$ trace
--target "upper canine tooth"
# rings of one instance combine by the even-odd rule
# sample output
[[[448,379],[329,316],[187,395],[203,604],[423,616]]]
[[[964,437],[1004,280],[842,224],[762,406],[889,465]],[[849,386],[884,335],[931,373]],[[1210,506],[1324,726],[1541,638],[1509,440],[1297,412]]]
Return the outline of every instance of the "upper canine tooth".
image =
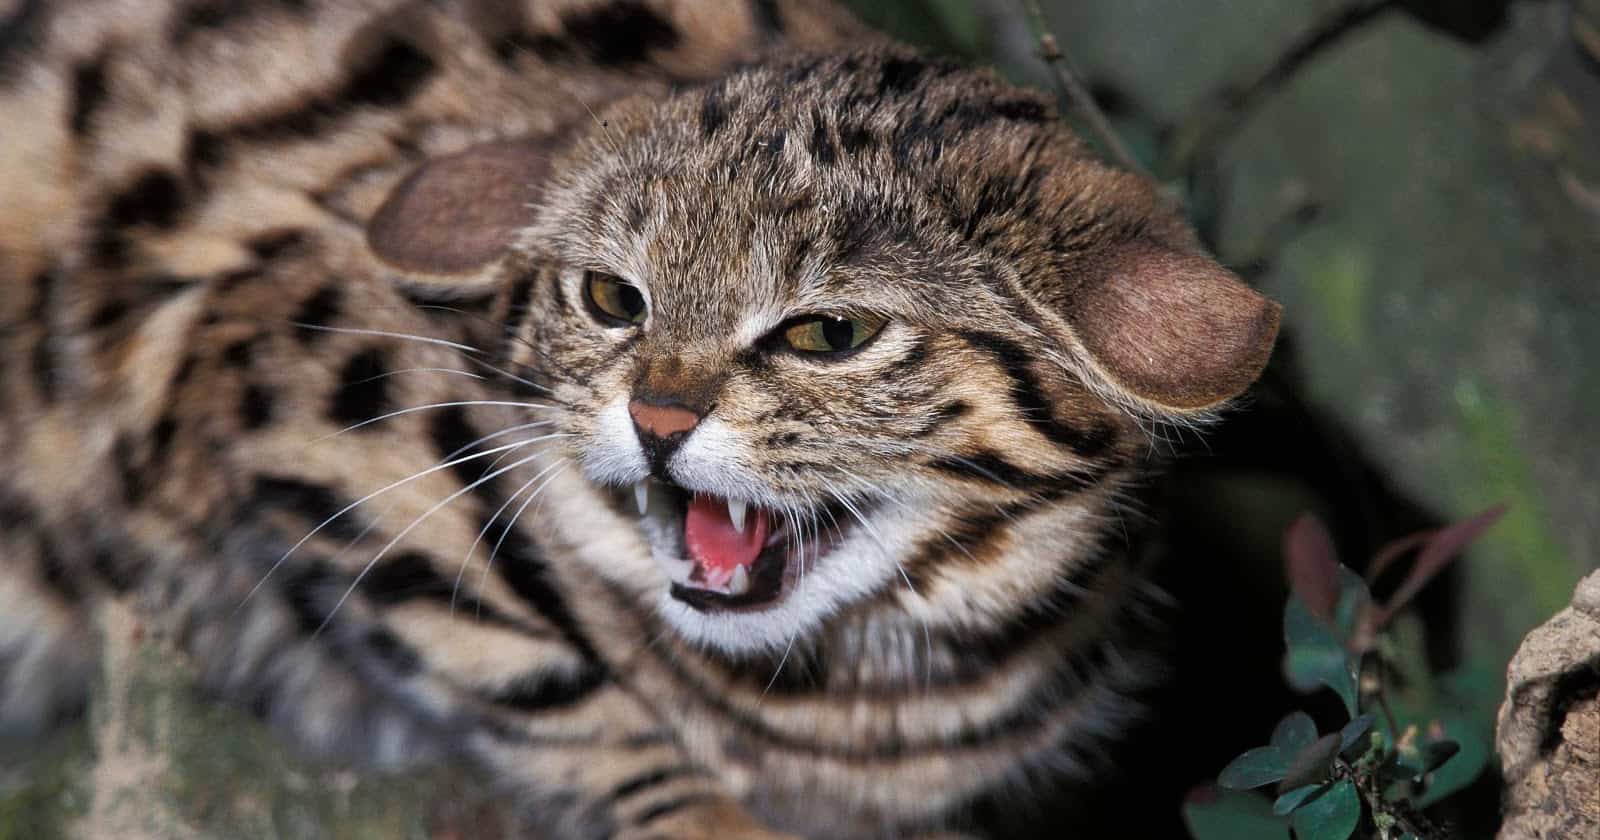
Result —
[[[634,494],[639,514],[644,515],[648,509],[648,501],[649,497],[648,488],[645,482],[641,481],[634,484]]]
[[[748,506],[746,502],[729,499],[727,505],[730,519],[736,531],[741,534],[744,532],[746,515]]]

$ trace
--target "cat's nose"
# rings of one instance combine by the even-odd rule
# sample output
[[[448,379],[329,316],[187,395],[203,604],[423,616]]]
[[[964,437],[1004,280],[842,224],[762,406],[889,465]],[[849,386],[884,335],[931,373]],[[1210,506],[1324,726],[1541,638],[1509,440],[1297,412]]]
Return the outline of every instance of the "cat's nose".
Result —
[[[679,404],[656,404],[634,399],[629,406],[629,413],[641,434],[663,439],[670,439],[685,435],[699,423],[700,416],[691,410]]]

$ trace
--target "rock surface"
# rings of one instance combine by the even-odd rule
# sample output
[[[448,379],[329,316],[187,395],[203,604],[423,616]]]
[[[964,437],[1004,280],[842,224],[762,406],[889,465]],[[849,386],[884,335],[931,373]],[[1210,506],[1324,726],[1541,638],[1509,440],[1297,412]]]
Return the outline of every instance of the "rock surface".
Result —
[[[1598,571],[1580,582],[1572,606],[1529,634],[1510,664],[1508,694],[1500,711],[1497,744],[1505,778],[1505,821],[1498,836],[1502,840],[1542,840],[1558,838],[1600,837],[1600,575]]]

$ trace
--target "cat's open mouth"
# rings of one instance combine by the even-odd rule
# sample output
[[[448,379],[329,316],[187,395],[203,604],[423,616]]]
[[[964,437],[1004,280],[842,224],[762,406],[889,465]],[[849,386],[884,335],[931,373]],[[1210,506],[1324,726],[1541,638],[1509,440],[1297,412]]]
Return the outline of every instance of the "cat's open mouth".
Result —
[[[814,512],[791,515],[746,502],[690,490],[668,482],[648,480],[621,491],[637,509],[672,582],[670,596],[701,612],[728,611],[759,611],[774,606],[792,592],[805,572],[839,543],[846,529],[841,510],[821,507]]]

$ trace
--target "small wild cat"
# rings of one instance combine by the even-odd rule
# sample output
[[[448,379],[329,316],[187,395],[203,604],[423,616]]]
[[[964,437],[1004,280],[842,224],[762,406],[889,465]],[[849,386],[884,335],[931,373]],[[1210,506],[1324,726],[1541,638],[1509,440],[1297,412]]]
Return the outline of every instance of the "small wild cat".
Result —
[[[384,765],[461,755],[488,766],[546,833],[559,837],[903,836],[947,827],[975,797],[1078,767],[1079,752],[1127,722],[1158,666],[1143,644],[1144,571],[1128,552],[1118,502],[1151,467],[1145,425],[1202,420],[1254,380],[1272,348],[1279,310],[1212,262],[1150,184],[1097,162],[1039,95],[875,39],[825,2],[512,1],[20,2],[0,26],[0,350],[0,718],[10,733],[44,726],[81,705],[96,645],[84,615],[103,597],[133,601],[192,654],[208,685],[318,748]]]

